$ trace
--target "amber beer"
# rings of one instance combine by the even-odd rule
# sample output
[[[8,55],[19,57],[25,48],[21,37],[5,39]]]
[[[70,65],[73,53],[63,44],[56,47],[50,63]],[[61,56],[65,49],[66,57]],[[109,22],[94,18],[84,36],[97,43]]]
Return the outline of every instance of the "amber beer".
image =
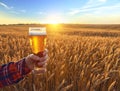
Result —
[[[30,27],[29,29],[29,33],[30,43],[33,53],[37,55],[42,56],[41,53],[45,50],[46,40],[47,35],[46,32],[46,28],[44,27]]]

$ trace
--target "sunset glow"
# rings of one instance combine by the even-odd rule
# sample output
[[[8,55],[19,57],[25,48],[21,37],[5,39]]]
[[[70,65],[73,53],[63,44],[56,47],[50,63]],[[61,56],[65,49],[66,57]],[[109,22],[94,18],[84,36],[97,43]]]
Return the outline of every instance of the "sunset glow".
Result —
[[[62,23],[85,24],[119,24],[120,22],[120,0],[74,0],[76,1],[70,0],[50,0],[52,1],[46,0],[7,0],[1,0],[0,3],[0,24],[10,24],[15,23],[13,24],[22,23],[44,23],[57,24]],[[26,4],[27,3],[29,4]]]

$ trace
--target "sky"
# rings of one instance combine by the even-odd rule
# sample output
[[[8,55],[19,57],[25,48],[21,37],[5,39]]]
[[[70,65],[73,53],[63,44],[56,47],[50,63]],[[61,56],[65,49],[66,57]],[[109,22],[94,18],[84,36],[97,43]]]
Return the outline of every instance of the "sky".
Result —
[[[64,23],[83,24],[120,24],[120,0],[0,0],[0,24],[9,24],[28,23],[54,23],[52,24],[60,23]]]

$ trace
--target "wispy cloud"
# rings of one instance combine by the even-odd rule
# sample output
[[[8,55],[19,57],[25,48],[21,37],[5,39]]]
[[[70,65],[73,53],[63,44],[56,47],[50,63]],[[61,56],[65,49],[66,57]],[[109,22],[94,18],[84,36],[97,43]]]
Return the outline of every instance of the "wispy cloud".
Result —
[[[45,14],[45,12],[40,12],[42,11],[36,13],[40,15]]]
[[[15,11],[11,10],[13,11],[9,11],[10,13],[18,15],[19,14],[21,14],[19,12]]]
[[[67,14],[74,15],[80,13],[82,11],[79,9],[73,9]]]
[[[104,11],[102,12],[106,11],[113,10],[113,11],[119,9],[120,9],[120,3],[113,5],[105,5],[107,6],[103,5],[103,2],[106,2],[108,0],[95,0],[97,1],[93,0],[89,0],[89,2],[86,2],[88,3],[81,8],[71,9],[71,11],[67,14],[74,15],[81,13],[85,13],[92,12],[92,13],[97,11],[98,13],[98,11],[100,12]],[[99,2],[99,3],[98,4],[98,2]]]
[[[10,10],[7,12],[14,14],[26,13],[26,10],[24,9],[18,10],[14,10],[16,9],[12,6],[9,6],[6,4],[2,2],[0,2],[0,6],[1,6],[7,9],[8,10]]]
[[[21,13],[26,13],[26,10],[20,10]]]
[[[0,6],[2,6],[7,9],[12,9],[14,7],[11,7],[4,3],[0,2]]]
[[[107,2],[109,0],[88,0],[87,4],[90,4],[98,2],[101,3]]]
[[[98,1],[104,2],[108,1],[106,0],[100,0]]]
[[[110,10],[119,9],[120,7],[120,5],[116,5],[114,6],[105,6],[94,8],[84,8],[72,10],[73,11],[69,12],[70,15],[74,15],[79,13],[83,13],[91,11],[99,11],[100,12],[101,11]],[[92,12],[92,13],[93,13],[94,12]]]
[[[13,14],[17,14],[16,15],[23,13],[26,13],[28,11],[24,10],[10,10],[9,12]]]
[[[83,7],[83,8],[87,8],[96,7],[103,5],[106,1],[107,3],[107,0],[89,0]]]

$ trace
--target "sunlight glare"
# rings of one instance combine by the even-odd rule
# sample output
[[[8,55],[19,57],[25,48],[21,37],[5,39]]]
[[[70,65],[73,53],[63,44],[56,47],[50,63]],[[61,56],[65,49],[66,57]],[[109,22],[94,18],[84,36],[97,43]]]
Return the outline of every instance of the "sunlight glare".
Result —
[[[64,22],[63,18],[61,18],[63,17],[58,14],[53,14],[55,15],[51,14],[48,16],[47,16],[44,22],[44,23],[48,24],[52,24],[56,26],[57,25]]]

